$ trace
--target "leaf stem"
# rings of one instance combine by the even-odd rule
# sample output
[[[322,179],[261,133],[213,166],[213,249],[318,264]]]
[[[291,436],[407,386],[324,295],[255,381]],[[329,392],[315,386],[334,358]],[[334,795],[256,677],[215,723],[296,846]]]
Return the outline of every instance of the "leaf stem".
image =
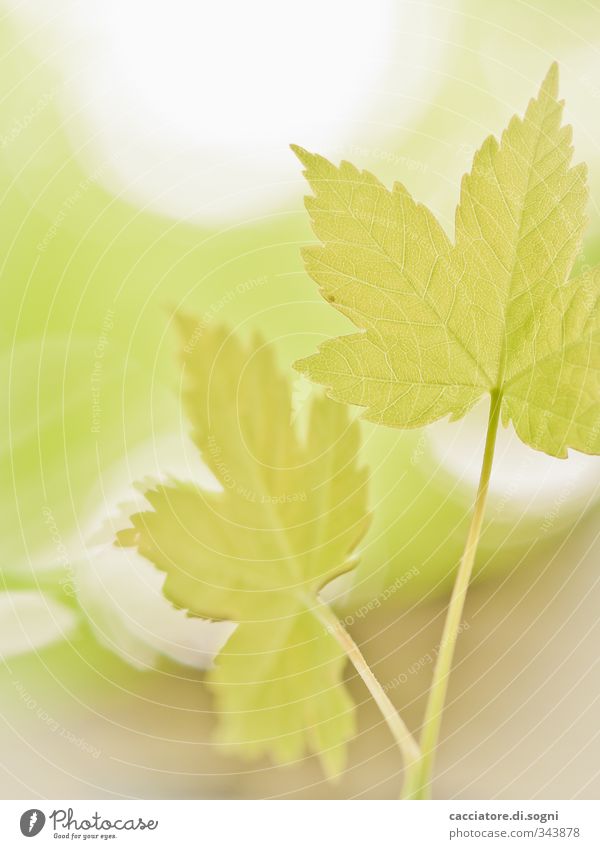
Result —
[[[409,769],[419,762],[421,755],[419,746],[380,683],[377,679],[355,642],[339,620],[332,609],[326,604],[317,599],[317,606],[311,609],[324,625],[329,633],[333,635],[345,653],[366,686],[382,714],[402,755],[405,769]]]
[[[440,731],[450,674],[466,596],[471,576],[481,532],[493,461],[501,403],[501,392],[495,389],[491,394],[491,399],[486,439],[480,478],[471,521],[465,545],[448,608],[441,641],[428,698],[420,740],[421,757],[407,773],[402,796],[406,799],[429,799],[432,772]]]

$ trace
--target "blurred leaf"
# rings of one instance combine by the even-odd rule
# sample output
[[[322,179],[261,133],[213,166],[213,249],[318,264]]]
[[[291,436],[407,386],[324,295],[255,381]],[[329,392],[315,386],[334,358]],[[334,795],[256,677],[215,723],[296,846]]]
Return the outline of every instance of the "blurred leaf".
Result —
[[[484,392],[501,391],[503,423],[511,421],[525,444],[563,458],[569,446],[587,453],[600,453],[600,271],[592,270],[566,283],[581,243],[587,194],[585,165],[571,168],[571,128],[561,125],[563,103],[558,101],[558,68],[554,64],[522,120],[514,116],[500,142],[489,136],[475,156],[471,173],[464,177],[456,217],[456,244],[452,245],[430,211],[413,200],[403,186],[396,184],[390,193],[374,176],[345,162],[338,168],[319,156],[295,148],[316,197],[306,198],[315,231],[323,244],[305,250],[306,267],[326,298],[363,331],[325,342],[317,354],[297,362],[298,370],[326,386],[335,399],[367,407],[365,419],[402,428],[426,425],[449,414],[454,419],[462,417]]]
[[[346,742],[354,732],[353,705],[341,681],[345,657],[334,638],[314,615],[319,589],[354,566],[353,555],[368,526],[366,472],[358,467],[359,426],[350,422],[344,408],[322,397],[312,401],[306,438],[301,440],[292,425],[291,385],[276,369],[272,351],[257,337],[246,345],[223,329],[207,328],[183,317],[179,321],[184,336],[185,406],[193,427],[193,439],[223,490],[215,494],[188,482],[157,486],[144,493],[152,509],[132,516],[132,528],[119,534],[120,544],[136,546],[141,554],[167,573],[163,591],[172,602],[198,616],[235,621],[240,624],[221,652],[208,680],[219,707],[220,739],[250,758],[268,752],[283,763],[301,757],[308,747],[319,754],[327,774],[335,774],[344,766]]]

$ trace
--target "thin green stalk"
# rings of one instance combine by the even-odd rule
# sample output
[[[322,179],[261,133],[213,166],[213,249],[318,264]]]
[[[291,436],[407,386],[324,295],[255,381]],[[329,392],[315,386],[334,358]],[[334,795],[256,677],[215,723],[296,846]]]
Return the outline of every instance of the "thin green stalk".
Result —
[[[454,653],[463,613],[464,605],[479,542],[492,467],[501,403],[501,393],[495,390],[491,395],[487,433],[479,484],[469,531],[449,604],[442,637],[431,684],[420,741],[421,757],[408,771],[403,790],[403,799],[429,799],[431,778]]]
[[[327,604],[318,601],[316,606],[311,608],[330,633],[335,637],[366,686],[382,714],[402,755],[405,769],[410,769],[419,761],[421,754],[417,743],[380,683],[379,683],[357,645],[332,610]]]

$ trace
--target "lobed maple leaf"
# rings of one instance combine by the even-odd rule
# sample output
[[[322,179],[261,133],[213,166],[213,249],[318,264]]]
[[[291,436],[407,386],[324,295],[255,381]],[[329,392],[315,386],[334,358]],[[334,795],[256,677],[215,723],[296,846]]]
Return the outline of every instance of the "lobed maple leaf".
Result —
[[[553,456],[566,457],[569,447],[591,454],[600,453],[600,269],[593,269],[568,280],[581,245],[588,196],[585,165],[572,166],[571,127],[562,125],[563,103],[558,101],[558,67],[554,64],[523,118],[513,117],[499,142],[490,135],[475,155],[471,172],[463,178],[452,244],[433,214],[397,183],[390,192],[371,174],[343,161],[339,168],[321,157],[294,146],[314,195],[305,200],[319,244],[304,249],[305,266],[326,298],[361,330],[325,342],[317,353],[295,363],[297,369],[315,382],[325,385],[332,399],[365,407],[364,417],[377,423],[404,428],[423,426],[445,416],[461,418],[485,392],[500,397],[503,424],[511,422],[522,441]]]
[[[150,509],[131,516],[131,527],[119,533],[119,544],[137,547],[140,553],[166,573],[163,593],[176,605],[204,618],[231,620],[239,624],[220,653],[207,681],[216,698],[220,740],[249,758],[269,753],[279,762],[293,761],[309,750],[317,752],[328,775],[337,774],[344,766],[346,743],[355,732],[353,703],[341,679],[346,655],[316,614],[318,591],[356,564],[356,548],[368,526],[366,470],[359,466],[360,432],[343,407],[322,396],[312,402],[306,436],[303,440],[291,425],[291,385],[277,369],[272,350],[257,336],[249,344],[241,341],[224,328],[205,328],[190,318],[178,317],[184,343],[184,402],[196,445],[222,489],[213,493],[193,483],[176,482],[147,489],[145,495]]]

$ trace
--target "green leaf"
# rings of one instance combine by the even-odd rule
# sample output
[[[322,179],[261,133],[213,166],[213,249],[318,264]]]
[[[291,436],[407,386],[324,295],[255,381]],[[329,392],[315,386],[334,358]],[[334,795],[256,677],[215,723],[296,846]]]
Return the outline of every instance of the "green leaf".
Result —
[[[514,117],[499,141],[489,136],[475,156],[471,173],[463,177],[453,245],[429,210],[414,201],[404,187],[396,183],[390,192],[373,176],[344,161],[338,168],[319,156],[295,147],[315,196],[305,200],[320,244],[304,250],[305,265],[326,299],[350,319],[361,331],[324,342],[318,353],[296,363],[296,369],[326,387],[335,400],[367,407],[364,417],[378,423],[405,428],[421,426],[448,415],[453,419],[463,416],[482,395],[496,390],[501,394],[503,424],[511,422],[524,443],[558,457],[565,457],[569,447],[588,453],[600,453],[600,272],[595,269],[569,282],[568,277],[581,246],[587,196],[585,165],[572,166],[571,127],[561,125],[563,103],[558,101],[558,68],[553,64],[536,99],[531,101],[523,118]]]
[[[250,758],[269,752],[277,761],[286,762],[302,757],[306,750],[318,752],[327,774],[334,775],[344,766],[346,743],[354,733],[354,708],[342,681],[345,656],[334,638],[316,617],[316,594],[333,579],[351,569],[356,561],[356,547],[368,527],[366,471],[357,464],[360,439],[358,423],[349,421],[345,408],[322,396],[313,400],[305,439],[291,427],[291,387],[277,369],[272,351],[257,337],[247,345],[222,328],[208,328],[180,316],[184,356],[184,400],[195,443],[223,490],[214,493],[182,481],[149,489],[145,494],[151,510],[131,516],[132,528],[119,533],[119,543],[132,546],[166,573],[164,593],[173,603],[194,615],[240,623],[219,655],[208,682],[216,698],[219,715],[219,739]]]

